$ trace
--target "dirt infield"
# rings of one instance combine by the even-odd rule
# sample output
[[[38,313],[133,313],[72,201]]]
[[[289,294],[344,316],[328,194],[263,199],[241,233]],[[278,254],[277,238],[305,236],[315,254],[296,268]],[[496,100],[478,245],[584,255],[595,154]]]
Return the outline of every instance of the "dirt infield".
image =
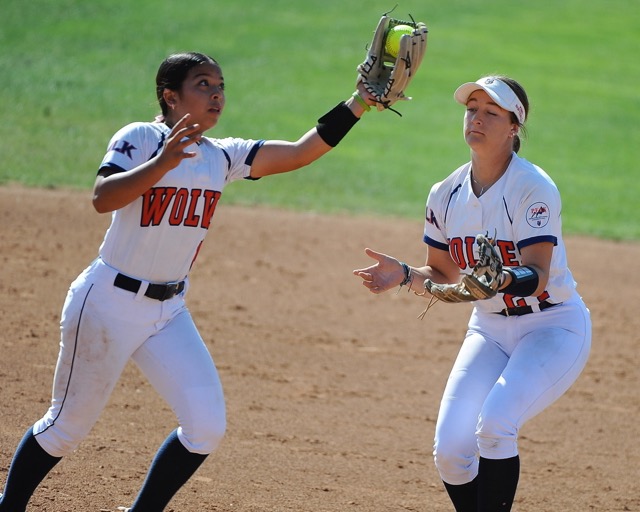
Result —
[[[284,511],[309,512],[451,511],[450,506],[432,461],[431,446],[440,395],[466,326],[468,305],[436,305],[421,322],[417,317],[426,302],[406,292],[373,297],[350,271],[369,263],[363,251],[366,246],[401,257],[414,265],[423,261],[422,222],[295,213],[269,209],[222,206],[217,210],[211,232],[192,273],[192,285],[187,301],[220,371],[228,406],[228,432],[225,441],[174,499],[168,510],[243,512]],[[640,378],[640,315],[636,295],[640,245],[571,237],[567,241],[570,265],[594,319],[594,344],[591,358],[581,378],[563,398],[523,428],[520,443],[522,470],[515,512],[640,511]],[[58,347],[60,310],[70,281],[95,257],[110,217],[94,213],[87,192],[0,187],[0,348],[0,488],[4,483],[13,451],[25,431],[47,408]],[[34,496],[30,510],[53,512],[109,511],[132,502],[156,448],[175,425],[175,418],[133,364],[129,364],[98,424],[77,451],[57,465]]]

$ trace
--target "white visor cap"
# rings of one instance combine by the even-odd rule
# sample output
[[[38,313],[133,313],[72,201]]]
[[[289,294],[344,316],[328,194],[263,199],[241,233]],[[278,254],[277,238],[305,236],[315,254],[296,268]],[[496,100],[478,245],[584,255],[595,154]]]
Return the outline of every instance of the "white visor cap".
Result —
[[[470,82],[463,84],[457,88],[454,94],[455,100],[461,104],[466,105],[469,97],[475,90],[483,90],[502,108],[515,114],[520,124],[524,124],[526,115],[524,107],[522,103],[511,87],[501,80],[494,77],[484,77],[475,82]]]

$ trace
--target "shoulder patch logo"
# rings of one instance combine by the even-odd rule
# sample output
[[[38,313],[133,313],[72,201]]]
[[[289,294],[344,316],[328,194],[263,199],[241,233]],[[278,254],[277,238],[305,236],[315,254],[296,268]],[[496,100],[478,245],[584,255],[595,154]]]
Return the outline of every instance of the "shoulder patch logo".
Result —
[[[125,140],[116,140],[108,149],[108,151],[115,151],[122,154],[126,156],[130,159],[132,159],[132,151],[138,149],[134,145]]]
[[[549,207],[545,203],[541,202],[537,202],[528,207],[527,213],[527,221],[529,225],[535,228],[540,228],[545,226],[548,224],[550,216]]]

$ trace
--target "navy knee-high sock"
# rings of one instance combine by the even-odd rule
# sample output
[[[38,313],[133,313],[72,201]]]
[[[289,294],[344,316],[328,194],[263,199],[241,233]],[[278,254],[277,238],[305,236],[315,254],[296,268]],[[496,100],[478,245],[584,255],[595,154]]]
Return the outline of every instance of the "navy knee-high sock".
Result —
[[[478,496],[478,481],[477,477],[473,481],[460,485],[454,485],[443,482],[449,496],[454,506],[456,512],[477,512]]]
[[[28,502],[37,487],[50,471],[62,458],[50,456],[39,444],[32,433],[32,428],[29,428],[17,448],[10,466],[4,491],[0,500],[0,512],[24,512]]]
[[[478,484],[478,512],[506,512],[510,511],[514,500],[519,478],[520,464],[519,455],[511,458],[495,460],[480,457],[479,465]]]
[[[159,512],[163,511],[173,496],[187,481],[204,461],[208,455],[197,454],[189,452],[178,439],[177,431],[172,431],[158,451],[152,463],[142,488],[135,502],[132,507],[131,512]]]

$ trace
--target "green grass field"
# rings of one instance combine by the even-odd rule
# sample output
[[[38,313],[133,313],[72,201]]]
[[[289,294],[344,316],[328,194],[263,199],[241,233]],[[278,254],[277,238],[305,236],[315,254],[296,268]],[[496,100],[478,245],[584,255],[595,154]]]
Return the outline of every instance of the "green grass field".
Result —
[[[388,112],[369,112],[335,151],[302,171],[253,183],[237,183],[225,190],[225,202],[272,205],[307,210],[422,218],[428,188],[469,158],[462,136],[462,109],[451,96],[458,84],[495,71],[518,78],[530,94],[532,109],[522,155],[547,170],[559,186],[564,202],[565,232],[632,241],[640,239],[639,187],[635,165],[640,151],[640,102],[637,90],[640,83],[640,4],[637,0],[431,1],[410,0],[399,3],[393,15],[425,21],[429,28],[429,47],[423,66],[408,92],[415,99],[398,107],[403,117]],[[130,121],[150,120],[157,112],[154,88],[155,71],[163,58],[173,51],[196,50],[211,54],[222,64],[227,87],[227,106],[221,122],[208,136],[295,139],[314,124],[317,118],[353,91],[356,70],[381,13],[396,3],[328,0],[294,4],[280,0],[219,2],[195,0],[188,3],[118,0],[4,0],[0,12],[0,74],[3,95],[0,111],[0,184],[18,182],[29,186],[90,188],[111,134]]]

